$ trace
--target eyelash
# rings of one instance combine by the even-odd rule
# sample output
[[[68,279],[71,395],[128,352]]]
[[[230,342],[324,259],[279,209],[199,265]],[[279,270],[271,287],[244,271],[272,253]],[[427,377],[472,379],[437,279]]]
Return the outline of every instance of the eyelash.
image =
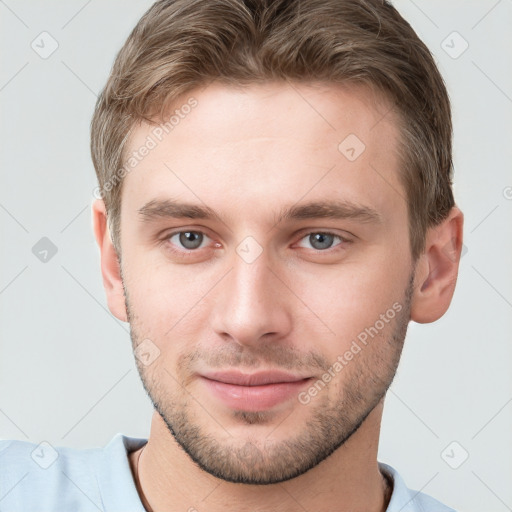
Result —
[[[201,249],[201,247],[196,249],[184,249],[182,250],[174,248],[170,241],[173,236],[185,233],[192,233],[201,234],[209,238],[205,232],[197,230],[182,230],[169,233],[164,236],[161,242],[166,245],[168,250],[184,258],[191,257]],[[338,234],[327,231],[315,230],[313,231],[309,231],[304,233],[299,240],[299,242],[303,240],[312,234],[316,234],[329,235],[340,240],[340,243],[332,247],[323,250],[313,249],[309,249],[319,254],[324,253],[331,253],[341,249],[341,247],[352,243],[352,240],[345,238]]]

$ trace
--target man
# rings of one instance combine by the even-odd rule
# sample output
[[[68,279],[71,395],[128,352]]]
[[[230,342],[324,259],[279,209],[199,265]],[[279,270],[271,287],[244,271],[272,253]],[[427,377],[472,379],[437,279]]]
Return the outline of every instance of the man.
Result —
[[[130,323],[133,348],[142,382],[155,408],[148,440],[117,435],[105,449],[83,450],[59,448],[59,457],[48,469],[34,468],[31,442],[2,442],[2,510],[245,511],[452,511],[428,495],[409,490],[396,470],[376,458],[385,395],[396,373],[409,321],[434,322],[445,313],[453,297],[462,243],[463,215],[454,202],[451,187],[451,111],[443,81],[426,47],[391,5],[380,0],[170,0],[156,2],[141,19],[118,55],[110,77],[98,101],[92,124],[92,154],[102,198],[93,203],[94,232],[101,252],[101,267],[109,308],[117,318]]]

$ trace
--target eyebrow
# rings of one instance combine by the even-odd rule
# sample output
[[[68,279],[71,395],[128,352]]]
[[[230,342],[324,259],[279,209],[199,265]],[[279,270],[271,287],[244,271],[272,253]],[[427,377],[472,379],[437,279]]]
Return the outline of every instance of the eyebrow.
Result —
[[[283,207],[275,217],[275,224],[285,221],[315,219],[351,219],[366,223],[383,224],[383,219],[381,214],[369,206],[357,204],[347,200],[328,200],[324,201],[313,201],[306,203]],[[143,222],[151,222],[163,218],[213,219],[225,223],[220,215],[208,206],[181,202],[171,199],[153,199],[140,208],[138,212]]]

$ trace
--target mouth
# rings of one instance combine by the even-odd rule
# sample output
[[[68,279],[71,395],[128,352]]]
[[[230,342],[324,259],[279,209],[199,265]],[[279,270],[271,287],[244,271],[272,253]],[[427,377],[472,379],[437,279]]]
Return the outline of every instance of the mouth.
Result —
[[[200,375],[201,380],[211,395],[232,410],[245,411],[262,411],[270,409],[279,404],[296,398],[301,389],[307,385],[312,378],[280,371],[270,371],[247,374],[236,371],[227,371],[223,372],[210,372]]]

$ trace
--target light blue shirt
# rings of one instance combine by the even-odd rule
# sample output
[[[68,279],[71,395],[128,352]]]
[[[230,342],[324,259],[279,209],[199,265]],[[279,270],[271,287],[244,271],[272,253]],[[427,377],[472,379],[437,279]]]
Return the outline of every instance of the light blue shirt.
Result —
[[[128,453],[137,449],[146,443],[147,439],[130,437],[119,433],[103,448],[82,449],[63,447],[54,447],[44,442],[38,445],[27,441],[11,440],[0,440],[0,512],[145,512],[137,491],[128,460]],[[398,472],[389,465],[379,462],[379,467],[390,476],[393,482],[393,491],[387,512],[456,512],[426,494],[408,489]]]

